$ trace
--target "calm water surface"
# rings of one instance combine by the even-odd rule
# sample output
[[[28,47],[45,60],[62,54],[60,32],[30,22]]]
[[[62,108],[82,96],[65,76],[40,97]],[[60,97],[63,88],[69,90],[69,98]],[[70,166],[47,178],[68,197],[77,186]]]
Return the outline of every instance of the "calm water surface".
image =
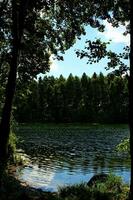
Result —
[[[19,168],[17,174],[19,178],[23,181],[27,181],[31,186],[42,189],[42,190],[55,191],[61,186],[74,184],[75,183],[87,182],[94,174],[104,172],[111,172],[121,176],[123,180],[127,183],[129,183],[130,171],[129,162],[126,154],[121,154],[115,151],[116,144],[119,144],[122,139],[127,138],[129,134],[129,130],[127,126],[107,126],[101,125],[103,126],[80,127],[76,128],[72,127],[56,127],[52,128],[32,127],[28,127],[24,126],[20,128],[18,135],[23,142],[18,145],[18,149],[19,148],[23,149],[28,156],[30,160],[30,164],[23,169]]]

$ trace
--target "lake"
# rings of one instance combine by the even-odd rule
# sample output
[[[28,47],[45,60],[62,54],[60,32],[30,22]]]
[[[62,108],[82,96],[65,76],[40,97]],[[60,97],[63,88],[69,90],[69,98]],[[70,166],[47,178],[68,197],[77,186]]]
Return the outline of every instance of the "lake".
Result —
[[[101,125],[79,126],[75,126],[65,125],[59,126],[47,125],[49,126],[37,125],[28,126],[22,125],[19,129],[17,134],[21,142],[18,144],[18,148],[24,150],[30,160],[30,164],[23,168],[18,168],[17,175],[20,180],[25,181],[31,186],[37,188],[48,191],[57,191],[58,187],[66,185],[70,185],[78,183],[86,182],[95,174],[104,172],[107,173],[112,173],[121,176],[124,182],[129,183],[130,179],[130,163],[127,157],[128,157],[126,153],[118,153],[116,150],[116,145],[120,143],[122,139],[129,137],[129,129],[127,125]]]

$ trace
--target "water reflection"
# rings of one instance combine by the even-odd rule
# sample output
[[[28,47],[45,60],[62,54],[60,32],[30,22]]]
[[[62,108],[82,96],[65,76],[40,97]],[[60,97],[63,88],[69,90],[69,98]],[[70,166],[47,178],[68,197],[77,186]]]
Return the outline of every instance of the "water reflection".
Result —
[[[121,175],[126,182],[129,182],[130,173],[129,162],[127,159],[127,155],[119,154],[115,151],[115,146],[124,138],[128,136],[128,128],[124,128],[116,127],[112,128],[108,127],[90,127],[92,128],[79,129],[61,128],[33,130],[34,129],[30,128],[26,131],[26,127],[19,132],[19,136],[24,139],[24,143],[18,145],[19,148],[23,148],[30,157],[31,161],[31,166],[27,167],[22,170],[18,171],[19,178],[27,181],[31,185],[35,187],[40,188],[44,190],[49,190],[53,191],[57,190],[58,186],[82,182],[83,181],[88,181],[92,176],[94,174],[102,172],[113,172],[119,175]]]

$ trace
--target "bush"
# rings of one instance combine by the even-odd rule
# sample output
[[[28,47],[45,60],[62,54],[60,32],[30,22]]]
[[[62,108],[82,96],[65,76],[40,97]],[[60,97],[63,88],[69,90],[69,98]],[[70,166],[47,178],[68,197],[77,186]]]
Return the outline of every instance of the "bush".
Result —
[[[12,114],[11,119],[10,125],[11,124],[9,137],[8,150],[8,163],[10,164],[15,162],[16,149],[16,145],[18,140],[15,133],[16,132],[17,124]]]
[[[16,136],[15,133],[14,134],[11,130],[10,132],[9,139],[8,149],[9,163],[15,163],[16,161],[16,145],[17,141],[18,141]]]
[[[90,187],[88,187],[85,183],[77,185],[69,186],[61,188],[59,188],[59,198],[67,200],[104,200],[102,199],[109,200],[126,200],[128,197],[129,187],[123,183],[121,178],[117,176],[110,174],[105,182],[96,181],[95,184]]]
[[[122,140],[121,143],[120,143],[116,146],[116,150],[119,152],[123,152],[128,153],[129,156],[130,154],[130,145],[129,138]]]

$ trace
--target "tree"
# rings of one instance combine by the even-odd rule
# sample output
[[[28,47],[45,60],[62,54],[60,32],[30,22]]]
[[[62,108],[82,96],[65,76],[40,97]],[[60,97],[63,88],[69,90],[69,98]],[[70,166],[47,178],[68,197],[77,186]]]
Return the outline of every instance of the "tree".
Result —
[[[92,103],[91,85],[91,81],[90,80],[86,74],[87,73],[83,73],[82,77],[81,78],[81,92],[82,96],[81,94],[80,109],[80,113],[81,117],[80,117],[81,119],[79,120],[88,122],[90,120],[91,122],[92,117],[90,116],[94,113],[92,113],[93,108]]]
[[[39,100],[38,105],[39,103],[38,110],[39,114],[38,119],[40,122],[44,122],[45,116],[46,111],[47,107],[46,92],[46,87],[44,83],[44,82],[40,76],[38,83],[38,90]]]
[[[71,122],[73,118],[73,114],[74,98],[74,78],[72,74],[70,73],[69,77],[67,78],[65,86],[66,92],[66,103],[65,101],[66,105],[66,117],[69,123],[70,122]]]
[[[108,107],[109,109],[109,85],[107,81],[107,77],[104,77],[102,73],[100,73],[98,79],[99,84],[100,86],[99,91],[100,89],[99,93],[100,97],[99,98],[99,113],[98,111],[99,116],[99,120],[101,120],[103,122],[110,122],[111,120],[111,118],[109,118]]]
[[[73,121],[76,122],[80,122],[81,120],[81,116],[79,115],[81,115],[79,107],[81,99],[82,94],[81,87],[81,82],[79,77],[75,76],[73,82],[74,80],[74,92],[73,96],[74,94],[73,99],[74,103],[73,104],[73,112],[72,110],[73,116]]]
[[[99,118],[99,112],[101,104],[100,99],[101,93],[100,89],[100,85],[98,77],[96,73],[94,73],[92,77],[92,80],[91,80],[93,88],[92,86],[93,101],[92,99],[93,103],[93,119],[97,120],[95,121],[97,122]]]
[[[130,199],[133,199],[133,86],[132,88],[133,82],[133,37],[131,33],[131,43],[130,48],[131,48],[130,53],[130,69],[129,84],[129,119],[130,135],[130,148],[131,164],[131,175],[130,190]],[[131,15],[132,11],[131,9],[130,18],[131,32],[132,34],[133,32],[133,19]]]

